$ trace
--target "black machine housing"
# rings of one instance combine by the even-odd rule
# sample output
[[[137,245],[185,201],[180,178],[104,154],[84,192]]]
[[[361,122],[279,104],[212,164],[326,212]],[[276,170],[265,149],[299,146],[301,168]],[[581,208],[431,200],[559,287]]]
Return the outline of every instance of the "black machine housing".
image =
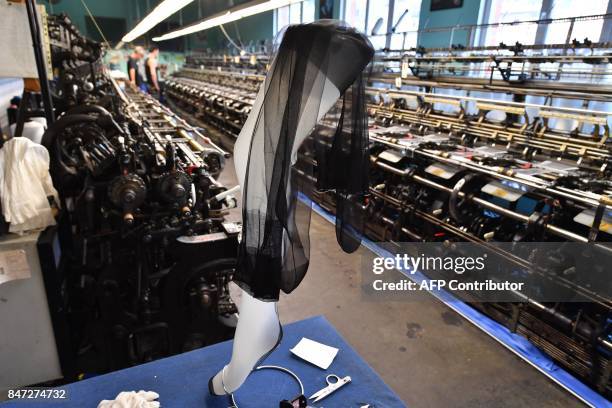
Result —
[[[54,322],[66,381],[81,373],[102,373],[229,339],[233,336],[237,310],[231,298],[228,285],[233,275],[240,225],[226,220],[228,209],[237,205],[232,195],[217,199],[217,195],[228,189],[215,179],[223,167],[226,153],[211,143],[209,139],[150,96],[143,94],[126,82],[116,81],[105,70],[102,63],[104,47],[81,36],[65,15],[48,18],[54,74],[52,91],[58,119],[48,127],[42,142],[50,151],[52,179],[60,194],[61,208],[57,230],[62,256],[52,281],[59,296],[53,295]]]

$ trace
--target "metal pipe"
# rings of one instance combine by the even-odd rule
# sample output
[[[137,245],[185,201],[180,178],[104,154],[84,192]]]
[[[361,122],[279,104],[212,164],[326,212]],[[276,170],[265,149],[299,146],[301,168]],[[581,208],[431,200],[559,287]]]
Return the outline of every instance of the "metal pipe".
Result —
[[[39,23],[35,0],[26,0],[26,8],[32,41],[39,80],[47,124],[49,126],[55,122],[55,114],[48,81],[46,66],[41,39],[42,34]]]
[[[549,184],[543,182],[537,182],[533,179],[528,179],[496,172],[487,168],[474,163],[469,163],[441,156],[423,149],[414,149],[413,153],[441,162],[483,173],[498,179],[511,181],[540,190],[547,193],[573,200],[592,207],[596,207],[600,205],[600,200],[593,198],[577,196],[575,191],[570,194],[553,187]],[[380,138],[375,135],[370,137],[377,142],[381,143],[399,150],[406,150],[406,147]],[[606,205],[606,207],[612,209],[612,205]]]
[[[529,223],[529,216],[524,215],[500,206],[478,197],[467,197],[464,192],[460,191],[456,194],[461,198],[467,198],[472,202],[482,207],[521,222],[525,223]],[[381,162],[373,160],[376,165],[395,174],[409,178],[421,184],[449,194],[451,194],[453,189],[417,175],[409,176],[410,171],[404,170],[400,170]],[[548,231],[563,238],[573,241],[587,243],[589,242],[587,238],[564,229],[550,224],[545,224],[543,227]]]
[[[526,107],[567,112],[575,112],[579,113],[606,116],[610,116],[611,112],[568,107],[544,105],[524,102],[506,101],[502,101],[494,99],[480,98],[467,96],[440,94],[428,92],[404,90],[390,90],[371,87],[367,87],[365,92],[372,94],[381,93],[385,93],[391,96],[396,95],[403,96],[407,95],[427,97],[437,97],[442,98],[468,101],[519,107],[526,108]]]

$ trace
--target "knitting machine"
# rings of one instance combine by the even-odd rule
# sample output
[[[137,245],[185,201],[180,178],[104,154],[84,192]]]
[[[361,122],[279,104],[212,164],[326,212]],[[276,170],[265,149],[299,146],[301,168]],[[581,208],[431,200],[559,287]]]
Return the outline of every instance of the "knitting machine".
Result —
[[[365,234],[373,240],[389,242],[471,242],[490,249],[496,243],[559,243],[559,248],[576,243],[594,243],[608,250],[612,235],[612,181],[610,169],[609,115],[610,88],[609,51],[602,45],[573,43],[570,49],[556,50],[518,44],[494,50],[482,49],[456,51],[419,49],[415,52],[378,55],[368,86],[371,148],[370,193],[363,203],[367,214]],[[513,302],[482,302],[476,294],[464,293],[464,300],[518,334],[522,334],[567,369],[608,397],[612,394],[612,301],[605,261],[592,270],[568,262],[562,249],[537,260],[539,266],[551,267],[546,276],[565,289],[570,302],[529,299]],[[216,129],[234,138],[244,121],[263,77],[254,71],[242,76],[234,66],[221,70],[218,60],[215,71],[204,66],[186,68],[172,79],[169,97],[180,109],[187,107],[202,118],[214,111]],[[316,179],[316,159],[301,152],[295,170],[313,183]],[[336,209],[333,195],[313,189],[310,197],[332,213]],[[336,131],[331,114],[317,128],[322,143]],[[529,254],[521,258],[506,252],[501,254],[520,265],[533,265]],[[594,274],[606,282],[601,292],[583,278]]]
[[[258,87],[264,76],[253,73],[247,74],[236,72],[221,72],[208,69],[201,69],[185,68],[165,82],[168,101],[182,111],[190,115],[211,133],[217,135],[224,145],[233,145],[245,120],[250,112]]]
[[[63,210],[59,223],[61,248],[66,265],[62,285],[62,309],[66,311],[70,336],[59,348],[70,347],[76,356],[75,369],[80,373],[109,371],[225,340],[233,336],[237,310],[230,296],[228,284],[232,279],[237,249],[238,224],[227,222],[225,216],[237,203],[225,186],[216,180],[228,155],[206,136],[153,98],[140,92],[128,83],[118,82],[101,69],[100,54],[85,49],[101,50],[100,46],[75,35],[65,17],[55,16],[50,36],[55,40],[52,51],[56,76],[54,85],[57,111],[63,113],[45,132],[42,142],[50,151],[52,179],[60,195]]]
[[[98,103],[97,99],[105,95],[105,91],[99,87],[103,77],[103,67],[102,58],[104,49],[103,45],[84,37],[66,14],[48,15],[47,20],[47,30],[51,52],[51,63],[54,80],[50,83],[55,107],[61,111],[65,111],[68,107],[86,103]]]
[[[192,54],[187,56],[185,66],[187,68],[201,69],[205,68],[210,70],[243,72],[247,71],[253,73],[265,74],[268,68],[270,60],[270,54],[269,50],[271,44],[262,44],[262,47],[256,47],[252,51],[245,54],[234,55],[222,54],[224,55],[212,54]]]
[[[398,242],[473,242],[487,249],[500,247],[499,242],[515,243],[514,251],[501,251],[504,257],[529,268],[546,266],[544,276],[569,289],[563,301],[546,302],[532,298],[519,302],[479,302],[477,293],[461,294],[471,305],[529,339],[562,365],[609,397],[612,389],[611,372],[612,341],[610,321],[612,308],[606,259],[587,268],[567,260],[574,243],[590,243],[609,250],[612,214],[609,129],[608,121],[610,88],[606,86],[606,56],[590,54],[586,57],[530,56],[459,57],[455,55],[399,57],[393,67],[388,56],[368,92],[372,98],[368,107],[371,120],[371,186],[367,204],[368,218],[366,234],[375,240]],[[527,243],[554,243],[555,250],[537,258],[535,249],[519,258],[516,248]],[[330,210],[334,208],[333,200],[326,193],[315,193],[315,198]],[[489,67],[485,75],[464,77],[480,64]],[[605,289],[590,284],[587,277],[598,276]],[[591,73],[583,65],[597,61]],[[552,79],[554,90],[542,88]],[[558,80],[572,82],[567,86],[559,87]]]
[[[432,108],[435,103],[456,103],[458,98],[427,93],[415,110],[371,104],[370,112],[376,123],[371,132],[371,184],[368,211],[367,235],[378,240],[448,243],[458,241],[474,242],[488,248],[495,242],[525,243],[530,242],[610,242],[610,174],[607,168],[609,153],[606,130],[596,134],[568,136],[542,125],[529,134],[529,125],[494,124],[482,119],[487,113],[499,108],[521,115],[516,105],[506,103],[500,107],[491,101],[477,101],[486,112],[456,117],[447,122],[448,115]],[[577,303],[527,301],[514,303],[472,302],[472,305],[526,337],[580,377],[592,383],[604,394],[610,394],[610,323],[611,299],[581,281],[580,274],[607,277],[609,272],[603,260],[593,269],[567,264],[555,272],[554,278],[559,284],[571,287],[572,296],[580,296],[585,301]],[[542,107],[542,113],[562,115],[584,115],[575,111],[556,111]],[[574,117],[578,120],[598,120],[601,116],[591,111],[588,115]],[[319,199],[331,209],[334,205],[324,193]],[[515,261],[520,264],[533,258],[527,255]],[[512,257],[513,252],[507,251],[506,256]],[[557,253],[567,258],[562,250]],[[540,265],[545,262],[536,258]]]

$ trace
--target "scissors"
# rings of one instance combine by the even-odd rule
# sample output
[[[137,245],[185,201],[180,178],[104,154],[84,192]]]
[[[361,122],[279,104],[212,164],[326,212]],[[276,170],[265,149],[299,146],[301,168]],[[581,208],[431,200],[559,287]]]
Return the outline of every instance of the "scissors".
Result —
[[[334,374],[326,375],[325,381],[326,379],[327,386],[317,392],[308,398],[310,399],[314,399],[313,402],[317,402],[328,396],[346,384],[350,383],[352,381],[350,375],[342,378]]]

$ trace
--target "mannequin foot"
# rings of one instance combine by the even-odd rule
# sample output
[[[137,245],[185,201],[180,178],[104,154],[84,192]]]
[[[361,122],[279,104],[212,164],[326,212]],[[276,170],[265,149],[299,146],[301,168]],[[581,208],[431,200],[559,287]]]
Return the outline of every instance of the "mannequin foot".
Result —
[[[221,377],[222,371],[209,379],[208,384],[208,389],[210,394],[214,396],[220,396],[226,394],[223,390],[223,385],[221,381]],[[216,393],[214,389],[220,390],[223,392],[220,394]]]
[[[260,345],[265,344],[263,351],[251,350],[254,353],[247,357],[255,364],[247,364],[243,361],[232,361],[215,375],[209,379],[208,386],[210,394],[214,396],[220,396],[227,395],[237,390],[244,382],[253,369],[257,366],[274,351],[279,344],[282,338],[282,330],[279,323],[275,333],[267,331],[261,335],[265,338],[265,342],[260,342]]]

